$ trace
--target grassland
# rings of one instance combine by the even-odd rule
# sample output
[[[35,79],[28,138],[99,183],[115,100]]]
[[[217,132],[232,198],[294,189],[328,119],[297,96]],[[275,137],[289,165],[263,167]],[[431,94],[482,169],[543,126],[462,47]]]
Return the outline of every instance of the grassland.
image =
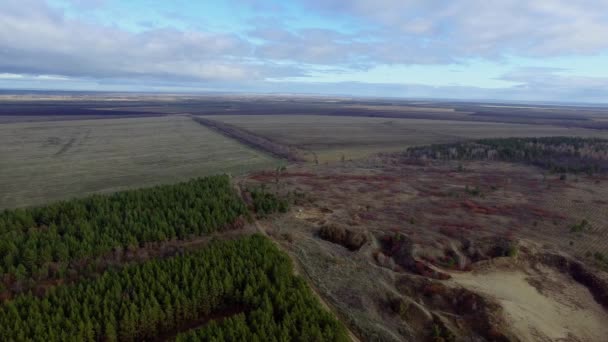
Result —
[[[279,161],[214,132],[183,116],[155,117],[94,120],[81,120],[21,123],[9,123],[0,125],[0,208],[20,207],[40,204],[55,200],[84,196],[92,193],[105,192],[180,181],[195,177],[225,172],[236,174],[277,165]]]
[[[515,124],[488,122],[385,118],[299,115],[281,116],[277,115],[223,115],[205,117],[230,124],[268,138],[280,143],[317,153],[319,161],[336,161],[341,159],[343,154],[346,159],[354,159],[378,152],[386,152],[403,150],[408,146],[461,141],[466,139],[520,136],[525,137],[559,136],[608,137],[607,131],[533,124]]]

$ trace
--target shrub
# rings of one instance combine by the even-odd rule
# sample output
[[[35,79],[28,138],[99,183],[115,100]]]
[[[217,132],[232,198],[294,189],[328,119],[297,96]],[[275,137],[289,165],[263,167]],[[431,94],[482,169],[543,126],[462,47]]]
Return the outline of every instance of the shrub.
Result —
[[[269,192],[263,187],[251,189],[247,191],[250,193],[252,202],[253,209],[259,218],[264,218],[274,213],[279,212],[284,213],[288,211],[289,207],[289,201]]]
[[[589,223],[586,219],[584,219],[578,224],[572,225],[570,229],[570,232],[573,233],[579,233],[587,230],[591,228],[590,224]]]
[[[357,232],[334,224],[330,224],[322,227],[319,231],[319,236],[323,239],[335,243],[339,244],[343,246],[352,251],[360,249],[368,240],[366,235],[362,232]]]

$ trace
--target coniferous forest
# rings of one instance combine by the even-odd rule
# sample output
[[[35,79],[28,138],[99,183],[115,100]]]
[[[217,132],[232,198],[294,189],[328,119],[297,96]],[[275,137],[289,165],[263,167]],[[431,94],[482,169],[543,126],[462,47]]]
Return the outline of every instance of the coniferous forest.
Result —
[[[264,187],[257,188],[249,189],[246,191],[251,195],[252,209],[258,218],[264,218],[274,213],[279,212],[283,213],[287,211],[289,206],[289,202],[287,199],[281,198],[274,194],[270,192]]]
[[[540,138],[507,138],[483,139],[467,142],[448,144],[437,144],[428,146],[410,147],[405,152],[405,157],[456,160],[494,160],[525,163],[543,168],[555,173],[584,173],[591,174],[608,172],[608,140],[595,138],[565,137],[542,137]]]
[[[113,266],[70,282],[65,281],[74,263],[83,263],[118,249],[142,249],[151,243],[159,245],[176,240],[188,241],[214,232],[242,227],[248,214],[247,207],[234,189],[228,176],[215,176],[182,183],[71,200],[34,208],[6,210],[0,214],[0,275],[4,292],[22,283],[44,284],[44,293],[35,293],[25,285],[22,291],[13,291],[11,296],[3,296],[0,308],[0,341],[160,341],[167,340],[190,341],[348,341],[344,327],[327,311],[323,309],[304,281],[293,275],[290,259],[262,235],[252,235],[230,240],[215,238],[203,247],[166,256]],[[256,196],[256,202],[263,202],[268,212],[275,211],[275,199],[269,200],[268,196]],[[279,206],[286,211],[286,203]]]
[[[115,248],[136,247],[152,242],[161,242],[173,239],[185,239],[191,236],[198,236],[239,225],[239,218],[246,214],[246,207],[232,188],[229,176],[213,176],[174,185],[157,186],[152,188],[120,192],[112,195],[96,195],[82,199],[76,199],[33,208],[9,210],[0,213],[0,275],[7,277],[12,281],[43,280],[49,278],[63,277],[70,262],[107,253]]]
[[[0,310],[0,341],[24,341],[30,339],[41,341],[114,341],[153,340],[159,336],[187,341],[341,341],[346,339],[345,331],[330,313],[323,310],[303,281],[293,275],[289,259],[264,237],[255,235],[232,241],[215,241],[203,249],[189,254],[128,266],[118,271],[108,271],[98,278],[67,286],[58,286],[41,299],[32,295],[23,295],[3,304]],[[181,332],[195,323],[207,319],[213,321],[197,329]],[[230,317],[222,318],[225,312],[231,313]]]

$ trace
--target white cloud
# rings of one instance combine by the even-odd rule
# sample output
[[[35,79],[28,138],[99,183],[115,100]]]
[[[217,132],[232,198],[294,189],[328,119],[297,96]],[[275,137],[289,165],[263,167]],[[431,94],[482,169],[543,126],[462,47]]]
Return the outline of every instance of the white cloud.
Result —
[[[364,95],[543,99],[578,98],[583,101],[599,101],[608,97],[608,79],[565,75],[560,69],[517,69],[502,76],[501,80],[515,82],[518,86],[493,90],[471,87],[429,87],[404,78],[402,85],[389,84],[284,82],[313,73],[346,74],[380,65],[449,64],[503,59],[512,56],[543,58],[568,55],[586,56],[608,51],[608,0],[502,0],[498,1],[478,0],[445,1],[441,0],[298,0],[301,7],[309,11],[308,16],[344,25],[348,28],[341,33],[334,29],[309,27],[301,24],[290,26],[293,13],[285,6],[276,6],[260,0],[232,0],[238,3],[251,5],[256,16],[263,10],[263,20],[257,20],[256,27],[246,32],[214,32],[197,29],[182,30],[139,22],[142,30],[138,34],[116,26],[99,24],[99,20],[88,21],[75,15],[65,16],[60,7],[49,6],[44,0],[0,0],[0,77],[5,85],[14,82],[62,83],[95,82],[106,85],[131,84],[138,87],[154,84],[165,86],[205,87],[229,90],[278,91],[282,90],[357,94]],[[104,0],[65,0],[77,8],[88,10],[109,6]]]
[[[251,60],[253,50],[251,44],[234,34],[229,34],[194,31],[182,31],[170,28],[149,30],[139,33],[134,33],[114,27],[91,24],[84,21],[68,19],[58,10],[47,6],[43,1],[31,0],[7,0],[0,5],[0,72],[18,74],[52,74],[76,77],[151,77],[192,80],[237,80],[263,77],[261,70],[271,75],[273,71],[270,67],[261,68]]]
[[[302,6],[317,11],[323,11],[328,15],[353,18],[358,21],[376,26],[388,38],[404,36],[421,38],[426,44],[435,45],[444,48],[444,53],[451,54],[455,57],[491,57],[504,54],[543,56],[561,54],[592,54],[608,49],[608,1],[600,0],[502,0],[498,1],[472,0],[445,1],[441,0],[354,0],[350,1],[334,0],[301,0]]]

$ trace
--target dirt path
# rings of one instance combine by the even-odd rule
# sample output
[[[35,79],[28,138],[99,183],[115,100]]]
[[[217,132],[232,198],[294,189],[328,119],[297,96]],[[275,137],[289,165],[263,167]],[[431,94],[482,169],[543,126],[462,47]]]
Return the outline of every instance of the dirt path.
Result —
[[[0,297],[0,302],[12,300],[15,296],[28,291],[32,291],[39,296],[43,296],[49,291],[56,286],[76,283],[81,280],[83,276],[83,272],[87,272],[86,267],[91,264],[95,265],[95,273],[88,273],[88,276],[95,274],[99,275],[112,267],[121,267],[133,263],[142,263],[154,259],[168,258],[176,255],[181,249],[188,250],[195,250],[203,248],[211,242],[217,239],[222,240],[229,240],[236,239],[255,233],[254,227],[245,227],[245,228],[212,232],[208,235],[195,237],[187,240],[176,240],[154,243],[150,243],[143,247],[138,247],[134,250],[122,253],[116,257],[115,252],[108,252],[102,255],[93,257],[86,257],[80,260],[74,260],[70,262],[70,272],[74,271],[73,275],[64,277],[60,279],[53,278],[35,281],[28,287],[22,287],[17,290],[12,289],[13,283],[4,283],[3,285],[10,290],[3,293]],[[116,247],[117,250],[124,250],[124,247]]]
[[[220,310],[207,316],[194,320],[180,324],[177,328],[169,332],[167,332],[157,336],[150,341],[156,342],[167,341],[174,341],[177,336],[178,335],[192,330],[201,328],[206,325],[212,321],[221,321],[231,317],[249,311],[244,307],[233,307]]]
[[[271,240],[276,246],[289,255],[292,260],[293,260],[294,270],[293,269],[294,274],[300,276],[305,279],[308,285],[311,289],[314,295],[321,304],[326,310],[330,312],[339,319],[340,316],[337,314],[336,310],[331,307],[320,294],[316,287],[314,285],[309,274],[305,270],[301,265],[299,260],[287,250],[284,248],[267,233],[265,228],[256,220],[254,223],[258,231],[259,232]],[[351,331],[347,325],[343,321],[343,324],[346,329],[350,339],[354,342],[360,342],[361,340]]]

